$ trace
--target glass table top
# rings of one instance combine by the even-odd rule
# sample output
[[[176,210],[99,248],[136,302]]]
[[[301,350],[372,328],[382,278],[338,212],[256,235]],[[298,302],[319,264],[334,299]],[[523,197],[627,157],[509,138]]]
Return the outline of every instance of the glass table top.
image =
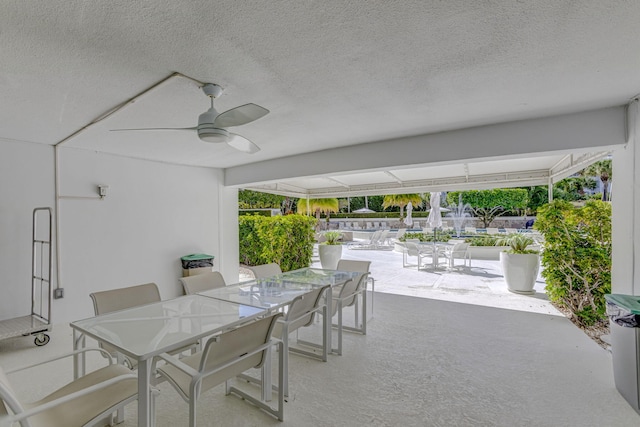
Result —
[[[146,357],[175,349],[193,342],[200,338],[225,330],[257,317],[266,311],[262,308],[196,295],[189,295],[172,299],[76,321],[71,323],[71,327],[100,341],[112,345],[124,353],[137,358]]]

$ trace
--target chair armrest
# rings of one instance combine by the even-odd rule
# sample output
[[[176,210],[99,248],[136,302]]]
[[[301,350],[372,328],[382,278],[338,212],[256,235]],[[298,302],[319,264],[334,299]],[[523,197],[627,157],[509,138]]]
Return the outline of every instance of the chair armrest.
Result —
[[[194,376],[199,374],[199,371],[188,365],[183,362],[177,358],[166,353],[159,354],[157,357],[163,360],[167,363],[173,366],[187,374],[193,377]]]
[[[106,350],[99,348],[85,348],[81,349],[75,350],[74,351],[63,354],[50,359],[33,364],[6,371],[7,374],[11,374],[35,367],[73,356],[91,351],[96,351],[102,353],[107,359],[110,366],[113,362],[111,356]]]
[[[118,376],[75,392],[69,394],[29,409],[17,415],[13,414],[8,416],[4,419],[0,418],[1,422],[9,421],[8,425],[12,425],[12,423],[20,421],[47,410],[75,399],[82,396],[105,388],[122,381],[130,379],[133,379],[137,381],[137,375],[133,374],[124,374]]]

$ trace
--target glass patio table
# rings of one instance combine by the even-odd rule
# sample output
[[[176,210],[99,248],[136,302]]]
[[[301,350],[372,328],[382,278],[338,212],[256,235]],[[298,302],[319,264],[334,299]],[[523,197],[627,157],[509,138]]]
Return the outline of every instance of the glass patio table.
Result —
[[[87,336],[115,348],[119,352],[137,361],[138,381],[138,426],[152,426],[154,418],[150,406],[151,392],[152,361],[155,356],[197,343],[202,338],[219,333],[265,314],[266,309],[197,295],[189,295],[172,299],[110,313],[70,323],[74,337],[74,349],[84,347]],[[77,357],[74,362],[74,374],[76,378],[84,374],[85,360]]]

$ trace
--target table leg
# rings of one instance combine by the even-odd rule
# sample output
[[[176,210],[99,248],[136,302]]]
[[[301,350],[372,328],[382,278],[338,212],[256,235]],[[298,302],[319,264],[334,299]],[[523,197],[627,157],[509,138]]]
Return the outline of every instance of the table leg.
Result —
[[[74,379],[77,379],[85,375],[86,369],[86,362],[85,358],[84,353],[80,354],[73,355]],[[73,332],[73,349],[76,350],[86,347],[86,339],[84,334],[79,332],[74,329]]]
[[[138,427],[151,427],[153,418],[150,412],[151,407],[150,403],[151,395],[150,381],[151,373],[152,360],[138,360]]]

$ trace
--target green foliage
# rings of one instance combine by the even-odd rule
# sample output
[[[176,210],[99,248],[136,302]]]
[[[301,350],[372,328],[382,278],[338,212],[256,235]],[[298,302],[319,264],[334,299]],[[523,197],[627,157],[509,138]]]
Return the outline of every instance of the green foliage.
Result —
[[[411,202],[413,206],[419,206],[422,202],[422,195],[415,193],[413,194],[396,194],[388,195],[384,196],[382,205],[384,209],[396,206],[400,208],[400,217],[404,218],[403,212],[405,207]]]
[[[569,309],[578,323],[589,326],[599,321],[606,320],[604,295],[611,292],[611,207],[609,203],[592,200],[587,201],[584,207],[578,209],[566,201],[556,200],[538,210],[537,220],[534,227],[544,235],[545,243],[542,255],[543,275],[547,283],[546,290],[551,300]]]
[[[338,231],[327,231],[323,233],[323,235],[326,240],[320,244],[331,245],[341,245],[340,238],[342,237],[342,233]]]
[[[275,262],[279,264],[283,272],[310,266],[313,248],[315,219],[300,215],[287,215],[285,216],[266,217],[260,216],[245,216],[239,217],[240,263],[247,265],[257,265]]]
[[[438,242],[446,242],[452,238],[453,238],[453,231],[436,230],[436,233],[412,232],[406,233],[398,239],[404,243],[407,239],[417,239],[423,242],[433,242],[434,240]]]
[[[536,254],[539,252],[536,250],[531,250],[526,248],[535,243],[534,239],[529,236],[525,234],[519,233],[515,233],[507,236],[497,237],[495,245],[500,246],[508,246],[511,248],[506,252],[514,254]]]
[[[253,209],[276,208],[280,209],[286,197],[282,196],[248,190],[240,190],[238,194],[238,204],[240,209]]]
[[[365,196],[356,197],[352,197],[348,199],[339,199],[341,202],[341,212],[346,213],[348,212],[347,206],[350,201],[350,210],[351,212],[368,206],[368,208],[377,212],[382,212],[384,208],[383,207],[383,196],[379,195],[373,196],[368,196],[365,204]],[[344,201],[344,207],[342,202]]]
[[[582,175],[587,176],[595,176],[599,177],[603,184],[602,201],[609,201],[609,189],[610,183],[612,179],[612,161],[609,159],[605,159],[594,163],[582,171]]]
[[[477,236],[466,237],[465,242],[470,244],[470,246],[497,246],[498,237],[491,235],[475,235]]]
[[[475,216],[483,222],[485,228],[490,226],[491,222],[498,216],[502,215],[509,211],[527,208],[528,195],[526,190],[518,188],[511,188],[509,189],[501,189],[481,190],[455,191],[447,193],[447,204],[458,204],[460,195],[462,195],[462,203],[470,205],[473,211]]]

